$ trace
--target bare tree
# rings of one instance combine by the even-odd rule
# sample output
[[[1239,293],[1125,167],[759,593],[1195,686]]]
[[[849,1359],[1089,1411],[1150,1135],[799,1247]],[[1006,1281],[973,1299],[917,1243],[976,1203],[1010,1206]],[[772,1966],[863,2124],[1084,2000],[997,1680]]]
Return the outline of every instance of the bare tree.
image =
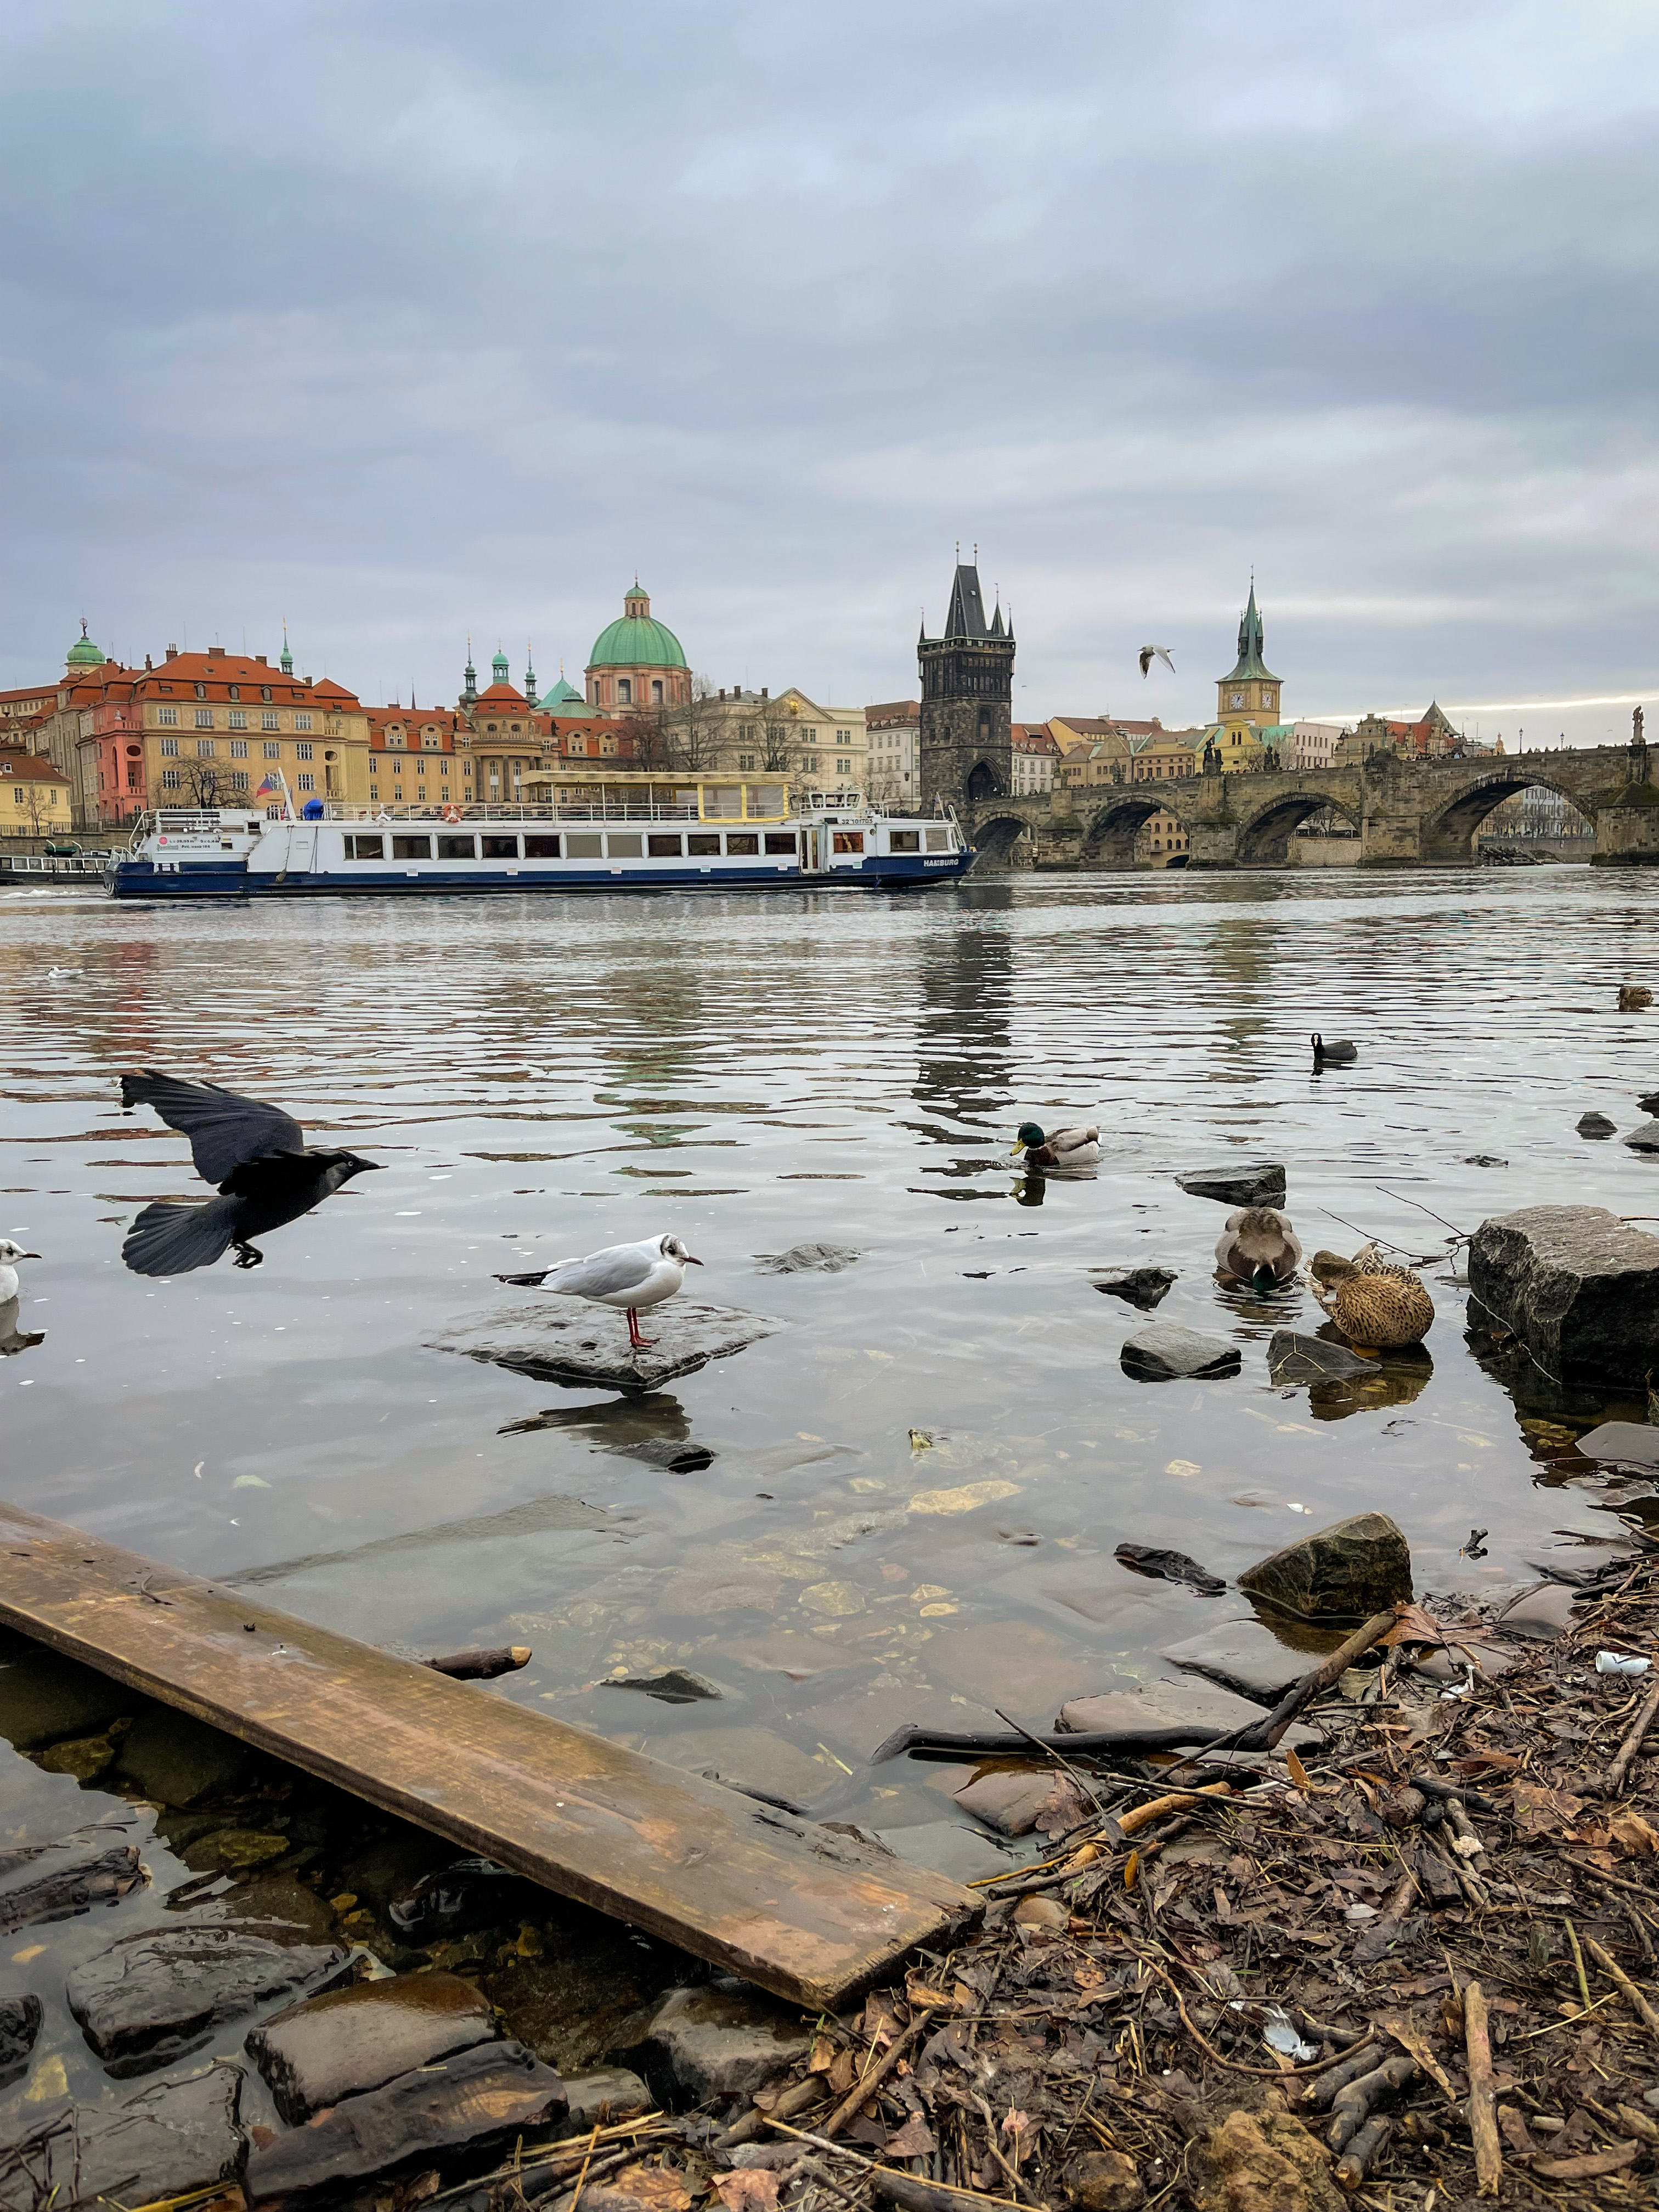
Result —
[[[618,735],[623,751],[628,753],[632,765],[651,771],[669,766],[672,750],[661,709],[635,708],[625,718]]]
[[[726,703],[717,698],[708,677],[698,675],[691,679],[684,702],[656,710],[665,744],[667,763],[690,774],[711,773],[722,766],[729,735]]]
[[[188,803],[198,808],[208,809],[234,805],[238,798],[231,775],[213,762],[198,760],[181,763],[183,787],[189,794]]]

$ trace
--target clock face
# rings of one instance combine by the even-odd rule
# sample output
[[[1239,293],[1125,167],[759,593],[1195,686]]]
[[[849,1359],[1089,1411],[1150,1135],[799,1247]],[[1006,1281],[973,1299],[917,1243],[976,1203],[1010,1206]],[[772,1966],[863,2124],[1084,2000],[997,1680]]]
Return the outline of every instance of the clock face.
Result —
[[[1236,691],[1231,695],[1230,705],[1236,708],[1243,707],[1244,702],[1244,697],[1242,692]]]

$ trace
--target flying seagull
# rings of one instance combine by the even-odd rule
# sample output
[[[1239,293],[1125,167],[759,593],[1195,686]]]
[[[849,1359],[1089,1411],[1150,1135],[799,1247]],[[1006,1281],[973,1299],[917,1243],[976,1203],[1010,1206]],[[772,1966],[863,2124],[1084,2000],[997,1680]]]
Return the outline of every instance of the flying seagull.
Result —
[[[516,1285],[536,1285],[558,1294],[579,1297],[627,1311],[630,1346],[639,1349],[650,1348],[655,1340],[644,1339],[639,1331],[638,1311],[664,1302],[681,1290],[687,1265],[704,1265],[672,1234],[614,1246],[539,1272],[501,1278]]]
[[[123,1259],[131,1271],[151,1277],[172,1276],[213,1264],[234,1246],[237,1267],[257,1267],[264,1257],[250,1240],[305,1215],[354,1176],[383,1166],[344,1150],[310,1150],[299,1123],[278,1107],[241,1096],[213,1084],[191,1082],[155,1069],[121,1076],[123,1109],[151,1104],[166,1124],[188,1136],[198,1174],[218,1187],[219,1195],[203,1204],[152,1202],[137,1216],[123,1245]]]
[[[1138,657],[1140,672],[1144,678],[1148,676],[1153,657],[1160,659],[1174,672],[1174,665],[1169,649],[1158,645],[1145,645],[1139,650]]]

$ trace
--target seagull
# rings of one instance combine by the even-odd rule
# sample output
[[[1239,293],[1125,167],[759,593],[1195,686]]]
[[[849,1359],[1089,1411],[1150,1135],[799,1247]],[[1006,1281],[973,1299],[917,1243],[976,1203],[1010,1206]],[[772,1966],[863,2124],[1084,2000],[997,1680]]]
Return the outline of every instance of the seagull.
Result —
[[[0,1239],[0,1304],[17,1299],[20,1290],[20,1279],[15,1262],[21,1260],[40,1258],[41,1254],[24,1249],[11,1239]]]
[[[1144,679],[1149,673],[1151,664],[1154,657],[1160,659],[1174,672],[1174,665],[1169,649],[1158,645],[1145,645],[1139,650],[1138,657],[1140,672]]]
[[[166,1124],[188,1136],[198,1174],[218,1187],[220,1195],[199,1206],[158,1200],[142,1210],[126,1237],[121,1255],[129,1269],[142,1275],[168,1277],[213,1264],[234,1246],[238,1268],[257,1267],[264,1258],[249,1240],[302,1216],[356,1175],[383,1166],[344,1150],[310,1150],[300,1125],[282,1109],[207,1083],[196,1083],[153,1069],[122,1074],[122,1108],[152,1104]]]
[[[627,1312],[630,1346],[637,1349],[651,1348],[656,1340],[644,1339],[639,1331],[638,1311],[664,1302],[681,1290],[687,1265],[703,1265],[676,1236],[664,1236],[610,1247],[537,1273],[503,1278],[518,1284],[535,1285],[557,1294],[580,1297]]]

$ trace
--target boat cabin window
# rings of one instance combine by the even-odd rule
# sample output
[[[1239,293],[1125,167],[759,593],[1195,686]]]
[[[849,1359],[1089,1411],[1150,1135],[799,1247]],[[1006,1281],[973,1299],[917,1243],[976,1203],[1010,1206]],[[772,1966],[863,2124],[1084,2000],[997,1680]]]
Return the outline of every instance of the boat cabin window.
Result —
[[[648,838],[647,851],[651,857],[681,857],[684,849],[682,836],[678,835],[653,834]],[[617,841],[612,839],[613,854]]]
[[[433,854],[432,840],[429,836],[396,836],[393,839],[393,857],[401,860],[429,860]]]
[[[726,850],[728,855],[757,855],[759,851],[759,837],[755,833],[729,833],[726,840]]]
[[[524,841],[524,851],[526,858],[557,859],[561,857],[561,840],[557,835],[527,835]]]
[[[378,835],[347,835],[344,840],[345,855],[348,859],[380,860],[385,857],[383,838]]]
[[[689,856],[718,855],[720,851],[720,839],[718,834],[688,834],[685,848]]]
[[[567,856],[574,859],[596,860],[603,856],[603,839],[598,833],[568,833],[567,845]]]
[[[927,849],[931,852],[948,852],[953,849],[952,832],[947,828],[935,829],[930,828],[926,832]]]
[[[921,851],[921,833],[915,830],[896,830],[890,832],[889,850],[895,854],[915,854]]]
[[[439,858],[447,860],[471,859],[477,857],[477,839],[471,836],[440,836],[438,842]]]
[[[611,859],[635,859],[642,857],[642,841],[639,835],[610,833],[607,839],[608,856]],[[674,848],[678,851],[678,840]]]
[[[797,841],[793,833],[767,832],[765,836],[764,847],[766,854],[793,856],[797,850]]]
[[[861,854],[864,850],[864,832],[836,830],[833,834],[833,850],[836,854]]]
[[[483,836],[482,841],[483,856],[487,859],[515,859],[519,857],[519,838],[515,836]]]

